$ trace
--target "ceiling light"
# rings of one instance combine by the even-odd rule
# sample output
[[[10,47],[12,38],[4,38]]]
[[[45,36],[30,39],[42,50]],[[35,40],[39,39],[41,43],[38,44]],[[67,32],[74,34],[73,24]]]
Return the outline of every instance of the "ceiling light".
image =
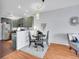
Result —
[[[21,5],[19,5],[18,7],[20,10],[21,6]]]
[[[23,14],[26,16],[26,13]]]

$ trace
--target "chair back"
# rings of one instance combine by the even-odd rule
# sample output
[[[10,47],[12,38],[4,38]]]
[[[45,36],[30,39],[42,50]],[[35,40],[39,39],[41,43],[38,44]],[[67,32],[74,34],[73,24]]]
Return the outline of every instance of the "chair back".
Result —
[[[71,42],[73,39],[74,38],[72,33],[67,33],[68,43],[70,46],[71,44]]]
[[[67,32],[68,43],[70,46],[70,37],[68,33]]]
[[[48,41],[49,35],[49,31],[47,31],[46,41],[47,39]]]
[[[31,41],[31,34],[29,30],[28,35],[29,37],[29,41]]]

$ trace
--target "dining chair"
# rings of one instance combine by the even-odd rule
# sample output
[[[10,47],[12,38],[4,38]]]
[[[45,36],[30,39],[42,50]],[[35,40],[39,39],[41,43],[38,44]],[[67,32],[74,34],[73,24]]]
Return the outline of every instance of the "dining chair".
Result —
[[[42,36],[41,34],[38,34],[38,38],[35,43],[36,48],[39,46],[41,46],[43,50],[44,46]]]
[[[49,35],[49,31],[47,31],[46,37],[43,38],[43,42],[47,42],[46,43],[48,46],[48,41]]]
[[[73,34],[67,34],[69,46],[70,51],[72,49],[76,52],[76,56],[78,54],[79,50],[79,41],[78,41],[76,36],[73,36]]]
[[[31,44],[36,42],[36,39],[32,38],[31,39],[31,34],[29,30],[28,34],[29,38],[29,48]]]

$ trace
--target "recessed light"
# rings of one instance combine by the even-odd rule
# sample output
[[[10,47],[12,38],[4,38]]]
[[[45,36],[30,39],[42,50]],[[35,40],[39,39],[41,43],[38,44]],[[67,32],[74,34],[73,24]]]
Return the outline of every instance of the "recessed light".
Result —
[[[20,10],[21,6],[21,5],[19,5],[18,7]]]
[[[26,13],[23,14],[26,15]]]

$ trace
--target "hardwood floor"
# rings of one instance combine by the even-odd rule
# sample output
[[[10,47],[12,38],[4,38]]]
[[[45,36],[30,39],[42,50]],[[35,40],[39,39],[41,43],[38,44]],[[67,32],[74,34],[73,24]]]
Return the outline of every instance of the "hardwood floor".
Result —
[[[12,48],[12,41],[10,40],[6,41],[0,41],[0,58],[1,58],[15,51],[16,50]]]
[[[11,54],[6,56],[0,59],[41,59],[39,58],[38,58],[29,54],[25,53],[21,51],[16,51],[12,53]]]
[[[69,47],[68,46],[60,45],[59,44],[52,44],[49,47],[44,57],[44,59],[79,59],[79,56],[75,54],[74,50],[69,50]],[[24,52],[21,51],[15,51],[15,50],[12,50],[11,45],[8,44],[10,42],[7,42],[7,43],[2,43],[0,42],[0,44],[6,46],[5,48],[10,48],[8,50],[4,49],[4,47],[2,46],[3,48],[0,48],[0,55],[2,55],[1,57],[3,58],[0,58],[0,59],[40,59],[40,58],[34,56]],[[10,52],[8,54],[6,52]],[[5,55],[6,53],[7,55]],[[9,51],[9,50],[11,50]],[[7,45],[6,44],[7,44]],[[5,50],[5,51],[4,51]],[[3,55],[4,54],[4,55]],[[3,57],[2,56],[3,56]]]
[[[48,51],[47,52],[44,57],[44,59],[79,59],[79,56],[75,54],[74,50],[70,50],[68,46],[56,44],[51,44],[49,47]]]

